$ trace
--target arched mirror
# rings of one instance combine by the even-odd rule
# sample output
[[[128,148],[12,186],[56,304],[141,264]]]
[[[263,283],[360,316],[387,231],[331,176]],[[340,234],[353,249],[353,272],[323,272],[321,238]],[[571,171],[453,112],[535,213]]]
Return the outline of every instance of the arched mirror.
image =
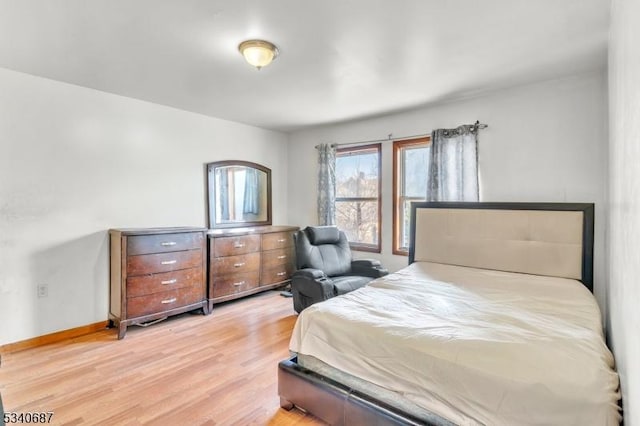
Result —
[[[225,228],[264,225],[271,225],[271,169],[255,163],[243,161],[220,161],[207,164],[208,199],[209,207],[209,228]]]

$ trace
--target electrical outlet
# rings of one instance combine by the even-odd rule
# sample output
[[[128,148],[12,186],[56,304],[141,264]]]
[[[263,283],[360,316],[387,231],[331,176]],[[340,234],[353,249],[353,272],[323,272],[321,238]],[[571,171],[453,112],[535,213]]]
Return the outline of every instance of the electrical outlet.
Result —
[[[39,284],[37,287],[37,294],[38,298],[48,297],[48,285],[46,284]]]

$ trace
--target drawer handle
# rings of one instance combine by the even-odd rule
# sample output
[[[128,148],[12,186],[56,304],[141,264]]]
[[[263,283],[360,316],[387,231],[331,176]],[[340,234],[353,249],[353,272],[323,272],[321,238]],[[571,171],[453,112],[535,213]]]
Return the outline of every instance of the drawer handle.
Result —
[[[177,263],[177,260],[169,260],[167,261],[162,261],[161,264],[164,265],[171,265]]]
[[[234,244],[234,248],[242,248],[246,245],[243,243],[237,242]]]
[[[286,242],[286,239],[278,239],[277,242],[281,243]]]
[[[161,281],[161,284],[166,285],[175,284],[177,281],[177,279],[173,278],[175,279]]]
[[[240,263],[236,263],[235,262],[234,267],[236,267],[236,268],[244,266],[246,263],[247,262],[241,262]]]
[[[232,284],[235,286],[240,286],[245,284],[245,281],[239,281],[241,282],[236,282]]]
[[[173,246],[177,244],[176,242],[170,241],[168,242],[162,242],[161,245],[164,246]]]
[[[286,274],[286,272],[280,272],[275,275],[279,276],[285,276]]]
[[[176,297],[172,297],[174,298],[163,300],[160,302],[163,304],[168,304],[176,302],[177,298]]]
[[[276,258],[278,259],[284,259],[288,256],[285,255],[281,255]]]

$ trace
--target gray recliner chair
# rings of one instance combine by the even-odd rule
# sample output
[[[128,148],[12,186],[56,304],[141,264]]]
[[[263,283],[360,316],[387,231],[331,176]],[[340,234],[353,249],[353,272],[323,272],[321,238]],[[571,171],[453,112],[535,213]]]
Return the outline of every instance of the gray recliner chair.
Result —
[[[298,313],[312,304],[329,299],[335,296],[344,294],[361,287],[374,279],[388,274],[387,270],[383,268],[378,260],[364,259],[352,260],[350,247],[345,233],[334,226],[310,226],[302,230],[295,232],[294,237],[297,269],[292,276],[291,285],[291,290],[293,297],[294,310]]]

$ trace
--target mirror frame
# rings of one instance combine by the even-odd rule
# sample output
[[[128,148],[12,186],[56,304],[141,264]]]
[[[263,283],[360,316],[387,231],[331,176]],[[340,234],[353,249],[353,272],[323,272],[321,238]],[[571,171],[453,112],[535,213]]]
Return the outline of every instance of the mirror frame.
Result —
[[[207,181],[208,225],[210,229],[221,228],[240,228],[248,226],[267,226],[272,224],[272,197],[271,174],[271,169],[265,166],[252,162],[237,160],[227,160],[206,163],[207,175]],[[259,170],[266,173],[267,207],[267,219],[263,221],[257,221],[237,222],[220,224],[215,222],[216,213],[215,180],[215,172],[218,167],[242,166]]]

